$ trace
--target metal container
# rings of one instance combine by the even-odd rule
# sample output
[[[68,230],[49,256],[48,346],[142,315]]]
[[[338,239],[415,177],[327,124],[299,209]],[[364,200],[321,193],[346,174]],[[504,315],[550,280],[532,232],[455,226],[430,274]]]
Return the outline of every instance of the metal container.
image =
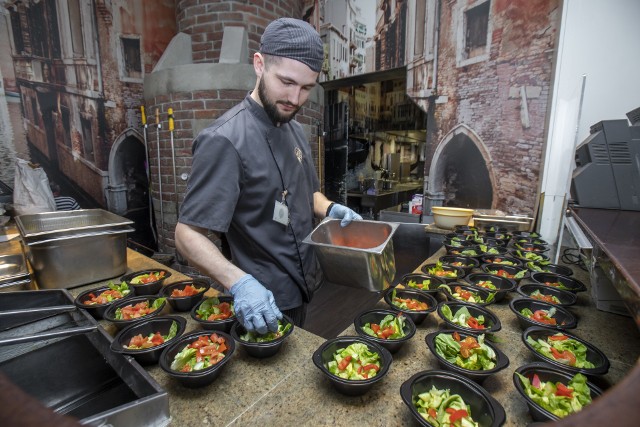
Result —
[[[487,228],[493,226],[501,227],[505,228],[509,231],[530,231],[533,223],[533,218],[522,215],[507,215],[501,214],[497,211],[489,210],[481,210],[475,209],[473,216],[474,225],[480,229]]]
[[[98,209],[93,210],[63,211],[17,216],[16,222],[26,245],[25,250],[39,288],[49,289],[74,287],[118,276],[126,272],[126,233],[135,230],[129,226],[133,222],[117,215]]]
[[[170,420],[168,395],[135,360],[127,356],[110,351],[111,337],[85,311],[73,307],[73,299],[67,290],[43,290],[30,292],[16,292],[0,294],[0,315],[4,315],[0,331],[0,369],[14,385],[56,412],[74,417],[86,425],[167,426]]]
[[[346,227],[340,227],[340,220],[326,220],[320,223],[302,242],[314,246],[316,255],[324,272],[325,279],[333,283],[366,289],[373,292],[382,291],[390,286],[395,275],[396,269],[392,237],[399,224],[371,221],[353,221]]]

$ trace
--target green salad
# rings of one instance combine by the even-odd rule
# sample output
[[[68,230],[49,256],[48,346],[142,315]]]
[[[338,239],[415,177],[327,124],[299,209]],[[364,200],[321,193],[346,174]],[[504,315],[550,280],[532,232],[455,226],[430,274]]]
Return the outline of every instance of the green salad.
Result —
[[[466,249],[459,252],[459,255],[466,256],[474,257],[479,255],[478,251],[477,251],[474,249],[468,248],[470,249]]]
[[[226,357],[225,352],[227,349],[225,338],[214,333],[210,335],[202,335],[183,348],[179,353],[175,355],[174,359],[171,364],[171,369],[182,372],[188,372],[206,369],[218,363]]]
[[[283,322],[282,320],[278,320],[278,328],[277,332],[272,332],[270,331],[264,334],[259,334],[252,331],[248,331],[244,334],[239,336],[240,339],[247,342],[256,342],[258,343],[269,342],[281,337],[285,334],[292,328],[292,324],[287,322]]]
[[[574,376],[567,386],[561,382],[555,382],[550,381],[544,382],[540,380],[536,373],[530,379],[516,372],[528,397],[540,406],[558,417],[562,418],[579,411],[585,406],[591,403],[591,397],[590,390],[587,385],[587,380],[585,376],[579,373]]]
[[[344,379],[353,380],[365,380],[376,376],[381,367],[381,363],[379,354],[370,350],[364,343],[354,343],[344,348],[338,349],[332,356],[333,360],[329,361],[326,366],[330,373]]]
[[[500,254],[500,251],[495,247],[489,247],[486,245],[482,244],[478,246],[482,253],[483,253],[491,255],[496,255]]]
[[[405,322],[405,316],[400,313],[397,315],[386,315],[379,324],[375,323],[366,323],[362,328],[366,334],[377,338],[386,339],[399,339],[405,336],[404,330]]]
[[[123,347],[130,350],[138,350],[151,348],[170,340],[176,336],[178,331],[178,322],[173,321],[170,327],[170,329],[167,335],[162,335],[158,332],[152,333],[146,336],[139,334],[135,336],[130,339],[128,345],[124,345]]]
[[[485,329],[485,319],[483,315],[480,315],[477,317],[472,316],[467,307],[463,307],[458,310],[455,314],[452,313],[451,308],[447,305],[442,305],[441,311],[444,317],[452,323],[453,323],[464,328],[477,329]]]
[[[438,277],[453,278],[458,278],[456,269],[450,270],[443,266],[442,262],[438,261],[433,267],[428,268],[428,274]]]
[[[208,321],[212,321],[228,319],[235,315],[233,302],[230,303],[226,302],[221,302],[217,297],[213,297],[207,299],[201,303],[196,312],[197,317]]]
[[[535,272],[553,272],[547,268],[544,267],[549,264],[549,261],[546,261],[542,260],[544,261],[533,262],[531,261],[526,263],[526,266],[531,270]]]
[[[455,299],[472,303],[487,303],[492,302],[495,296],[495,293],[489,293],[489,296],[484,300],[480,294],[475,292],[466,290],[459,286],[455,286],[453,290],[447,285],[442,284],[438,287],[444,289]]]
[[[431,283],[431,279],[423,279],[419,284],[416,280],[411,279],[407,281],[406,285],[410,288],[412,288],[422,290],[428,290]]]
[[[543,338],[534,339],[530,336],[527,337],[527,342],[539,353],[550,359],[573,367],[589,369],[596,366],[587,359],[587,347],[580,342],[561,333],[557,333]]]
[[[460,395],[456,394],[451,394],[449,389],[441,390],[433,386],[430,391],[419,394],[414,397],[414,405],[418,413],[434,427],[448,427],[452,426],[473,427],[479,427],[478,423],[474,421],[471,415],[471,411],[470,406],[466,404]]]
[[[490,370],[496,367],[497,356],[494,350],[484,343],[484,334],[477,337],[471,336],[461,339],[459,333],[455,332],[451,334],[440,333],[436,336],[434,342],[437,354],[444,358],[449,362],[465,369],[472,370]]]
[[[525,251],[517,250],[515,252],[517,257],[525,259],[530,262],[538,263],[547,262],[546,258],[539,254],[534,252],[529,251]]]

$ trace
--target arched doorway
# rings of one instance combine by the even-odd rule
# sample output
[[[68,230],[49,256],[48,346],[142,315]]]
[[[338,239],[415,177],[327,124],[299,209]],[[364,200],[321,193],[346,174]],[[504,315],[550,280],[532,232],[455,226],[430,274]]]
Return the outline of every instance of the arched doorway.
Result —
[[[128,129],[116,139],[111,151],[109,161],[109,180],[108,197],[110,210],[129,219],[134,221],[135,232],[129,234],[128,238],[135,242],[153,250],[157,250],[157,243],[155,225],[152,208],[150,210],[149,183],[147,172],[147,157],[141,135],[136,130]]]
[[[436,150],[431,164],[429,176],[428,197],[432,206],[451,206],[478,209],[492,209],[495,205],[495,178],[491,170],[491,159],[485,145],[477,134],[465,125],[459,125],[445,136]]]

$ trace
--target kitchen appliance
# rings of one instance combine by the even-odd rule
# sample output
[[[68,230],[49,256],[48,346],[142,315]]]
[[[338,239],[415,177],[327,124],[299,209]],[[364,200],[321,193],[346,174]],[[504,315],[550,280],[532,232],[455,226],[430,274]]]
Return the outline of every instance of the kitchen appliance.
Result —
[[[629,126],[627,120],[606,120],[594,124],[590,129],[590,134],[576,149],[576,168],[573,173],[571,187],[571,194],[580,207],[617,209],[628,210],[640,210],[640,121],[635,121],[634,125]],[[630,119],[635,120],[634,110],[629,113]]]
[[[110,278],[123,274],[126,270],[126,233],[134,230],[131,226],[132,221],[101,209],[90,209],[73,211],[59,211],[16,216],[16,223],[25,244],[25,251],[34,273],[38,287],[46,289],[69,288]]]
[[[99,425],[128,425],[167,426],[170,420],[169,413],[168,395],[132,358],[110,351],[111,337],[83,310],[74,308],[72,296],[65,289],[0,293],[0,317],[2,321],[0,331],[0,370],[15,385],[47,407],[59,413],[77,418],[82,424]]]
[[[325,277],[330,282],[343,285],[361,288],[374,292],[383,290],[389,287],[395,275],[396,269],[392,237],[398,227],[398,224],[364,220],[351,222],[347,227],[341,227],[340,220],[325,220],[318,225],[302,242],[313,245]]]

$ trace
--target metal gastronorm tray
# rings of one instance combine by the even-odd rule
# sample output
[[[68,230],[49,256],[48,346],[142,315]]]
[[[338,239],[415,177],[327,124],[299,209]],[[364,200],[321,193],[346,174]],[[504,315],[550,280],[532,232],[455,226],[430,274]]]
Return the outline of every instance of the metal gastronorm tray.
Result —
[[[111,212],[100,209],[87,209],[85,210],[48,212],[44,213],[21,215],[16,217],[16,223],[23,238],[28,244],[33,237],[41,241],[43,237],[50,238],[54,238],[61,235],[68,236],[78,234],[84,234],[105,229],[118,229],[132,224],[134,222]]]
[[[72,311],[56,312],[46,317],[40,316],[30,323],[16,322],[14,328],[0,332],[0,338],[5,344],[0,345],[0,369],[14,384],[46,406],[57,412],[77,418],[82,424],[124,426],[166,426],[170,421],[168,395],[140,365],[132,358],[110,351],[111,338],[85,310],[76,309]],[[20,292],[0,294],[0,309],[5,311],[17,308],[12,306],[23,298],[37,300],[40,304],[31,304],[31,308],[44,308],[48,305],[61,306],[73,304],[73,299],[67,290],[53,290]],[[58,332],[84,325],[94,326],[92,331],[59,336]],[[40,339],[27,342],[6,343],[12,337],[19,337],[23,334],[41,335]],[[33,294],[42,293],[42,297]]]

